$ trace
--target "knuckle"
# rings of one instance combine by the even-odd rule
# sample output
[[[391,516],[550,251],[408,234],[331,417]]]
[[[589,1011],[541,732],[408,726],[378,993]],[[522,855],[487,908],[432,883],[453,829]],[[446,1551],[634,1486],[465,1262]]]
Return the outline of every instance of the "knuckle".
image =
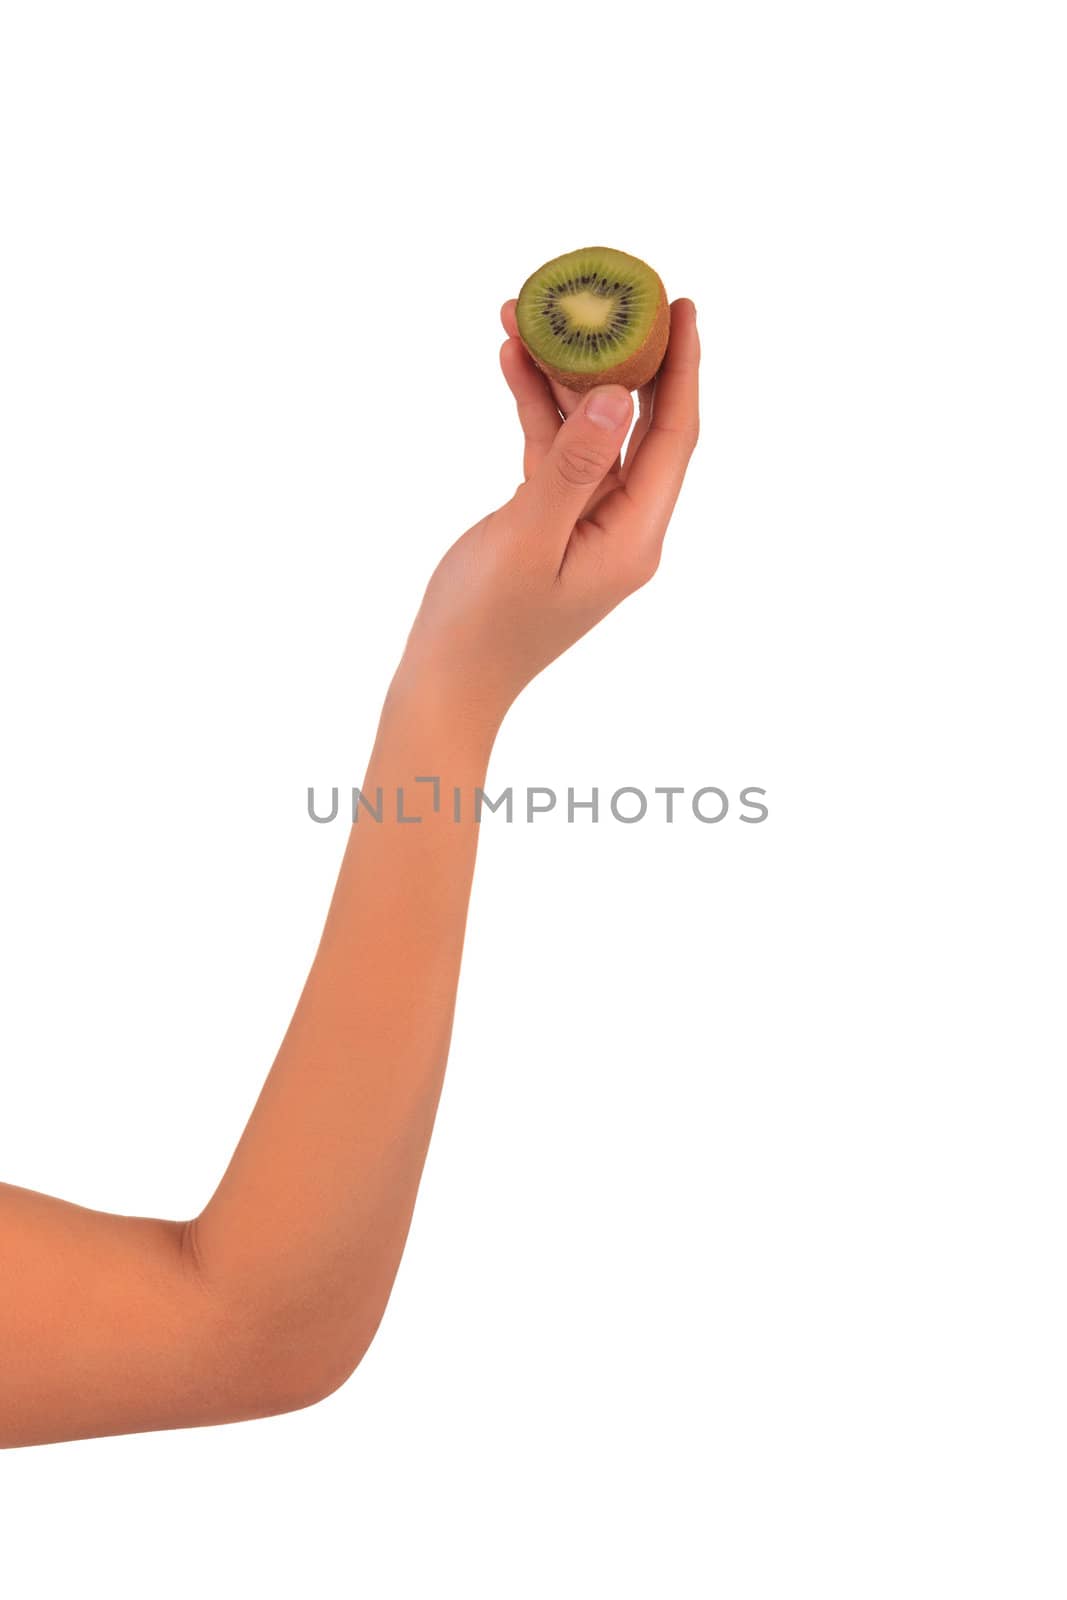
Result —
[[[611,458],[606,450],[584,443],[569,443],[561,447],[556,465],[560,478],[569,485],[579,487],[590,485],[603,476],[609,467]]]
[[[629,572],[631,587],[635,589],[641,588],[651,581],[658,569],[660,560],[660,553],[657,549],[652,551],[642,551],[634,556],[631,562]]]

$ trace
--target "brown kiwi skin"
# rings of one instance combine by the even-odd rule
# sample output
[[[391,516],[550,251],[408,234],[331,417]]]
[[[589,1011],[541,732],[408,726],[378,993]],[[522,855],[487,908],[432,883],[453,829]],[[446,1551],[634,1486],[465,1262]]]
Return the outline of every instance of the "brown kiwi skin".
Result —
[[[667,349],[670,325],[670,311],[664,284],[654,272],[658,288],[658,301],[655,315],[643,343],[624,360],[613,367],[594,372],[573,372],[550,364],[536,354],[525,341],[520,339],[532,360],[548,378],[576,393],[583,394],[594,388],[609,385],[619,385],[629,390],[639,389],[652,380],[662,363]]]

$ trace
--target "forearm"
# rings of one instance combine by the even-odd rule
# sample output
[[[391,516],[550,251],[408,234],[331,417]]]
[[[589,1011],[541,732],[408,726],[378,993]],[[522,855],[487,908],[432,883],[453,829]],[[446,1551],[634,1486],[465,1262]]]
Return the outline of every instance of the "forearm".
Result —
[[[228,1169],[203,1213],[189,1224],[99,1212],[0,1183],[0,1446],[232,1421],[291,1409],[317,1401],[346,1378],[362,1356],[382,1315],[404,1245],[439,1097],[446,1062],[477,837],[469,800],[483,780],[498,718],[402,667],[389,694],[363,788],[370,799],[383,789],[382,821],[364,815],[351,831],[318,952],[287,1034]],[[421,823],[396,822],[396,786],[404,788],[406,813],[423,815]],[[432,774],[441,778],[441,810],[433,812],[431,787],[412,780]],[[452,820],[451,787],[465,796],[461,821]]]
[[[385,705],[362,791],[373,804],[382,789],[381,822],[364,810],[351,830],[320,946],[287,1034],[236,1151],[214,1196],[192,1226],[190,1242],[207,1288],[235,1301],[273,1330],[274,1358],[292,1362],[298,1382],[308,1367],[326,1382],[341,1381],[358,1361],[380,1320],[404,1246],[438,1103],[449,1045],[477,836],[470,800],[485,776],[497,718],[443,695],[401,667]],[[414,782],[427,775],[440,778],[440,809],[433,810],[433,786]],[[403,788],[405,814],[421,821],[397,820],[397,788]],[[452,789],[464,797],[460,820],[454,820]]]

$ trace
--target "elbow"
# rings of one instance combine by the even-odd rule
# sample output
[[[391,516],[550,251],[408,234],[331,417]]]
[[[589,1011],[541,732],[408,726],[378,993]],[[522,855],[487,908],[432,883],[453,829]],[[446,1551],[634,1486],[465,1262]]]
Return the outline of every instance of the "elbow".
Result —
[[[306,1285],[274,1281],[268,1288],[260,1281],[225,1281],[206,1275],[195,1241],[187,1254],[206,1333],[203,1366],[211,1375],[209,1380],[211,1421],[249,1420],[307,1409],[334,1395],[358,1369],[378,1330],[390,1295],[365,1288],[358,1292],[310,1291]]]
[[[231,1407],[234,1419],[249,1420],[281,1415],[307,1409],[324,1401],[337,1392],[354,1373],[365,1351],[337,1364],[328,1364],[303,1355],[297,1360],[272,1358],[249,1363],[237,1374],[231,1386]]]
[[[363,1326],[338,1330],[328,1316],[294,1319],[284,1312],[262,1312],[246,1319],[241,1334],[232,1342],[225,1362],[227,1405],[234,1420],[275,1416],[310,1408],[328,1399],[346,1384],[364,1358],[381,1316],[374,1318],[374,1328],[368,1333]]]
[[[337,1318],[328,1307],[301,1307],[298,1315],[291,1306],[266,1305],[244,1296],[237,1305],[219,1296],[210,1307],[203,1367],[210,1374],[208,1399],[211,1422],[250,1420],[307,1409],[331,1397],[346,1383],[363,1360],[380,1323],[385,1307],[368,1307],[354,1318]]]

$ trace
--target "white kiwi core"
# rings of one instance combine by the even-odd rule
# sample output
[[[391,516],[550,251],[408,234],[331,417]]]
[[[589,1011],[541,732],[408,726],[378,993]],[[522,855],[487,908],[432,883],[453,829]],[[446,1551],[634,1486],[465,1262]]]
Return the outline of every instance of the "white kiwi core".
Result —
[[[616,301],[614,295],[600,295],[586,289],[569,294],[560,295],[558,304],[574,324],[592,330],[600,329],[608,323],[614,313]]]

